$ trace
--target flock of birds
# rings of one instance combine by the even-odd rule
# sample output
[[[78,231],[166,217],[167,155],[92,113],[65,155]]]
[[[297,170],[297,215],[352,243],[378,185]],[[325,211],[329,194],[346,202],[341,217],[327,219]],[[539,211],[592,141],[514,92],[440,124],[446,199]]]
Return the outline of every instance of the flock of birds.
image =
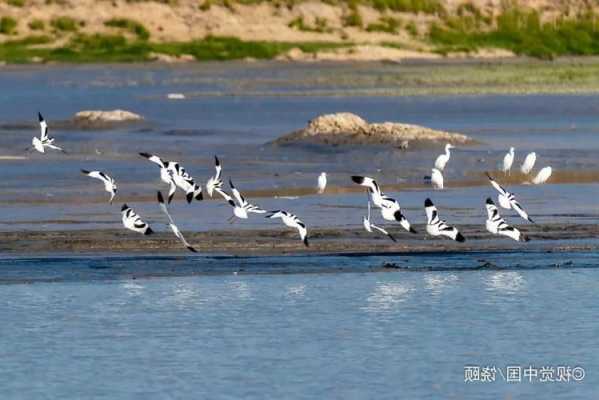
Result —
[[[167,198],[163,197],[161,191],[157,191],[157,200],[160,208],[167,218],[169,226],[173,233],[189,251],[197,252],[196,248],[189,244],[177,226],[169,212],[168,208],[178,188],[184,192],[188,203],[204,200],[202,186],[195,181],[178,162],[164,160],[156,155],[145,153],[138,153],[159,167],[161,181],[169,186]],[[301,241],[309,247],[307,226],[294,214],[284,210],[268,211],[248,202],[229,178],[230,194],[223,189],[222,166],[219,159],[215,155],[215,174],[206,182],[206,190],[210,198],[219,194],[232,208],[232,214],[228,222],[233,222],[235,218],[246,219],[252,214],[266,214],[266,218],[281,219],[283,224],[298,231]],[[417,233],[403,214],[398,201],[384,193],[375,179],[365,176],[351,176],[353,182],[366,188],[368,198],[367,205],[367,216],[362,217],[365,231],[372,233],[376,231],[396,242],[396,238],[383,227],[372,222],[371,203],[378,208],[383,220],[396,222],[410,233]],[[449,225],[439,217],[438,211],[431,199],[427,198],[424,203],[425,212],[427,220],[426,232],[433,237],[443,236],[458,242],[464,242],[465,238],[456,227]],[[491,198],[487,198],[485,204],[487,211],[486,229],[492,234],[505,236],[517,241],[529,241],[528,237],[505,221],[501,216],[497,207]],[[500,185],[491,175],[486,173],[490,183],[498,192],[498,203],[502,208],[513,209],[520,217],[533,224],[532,220],[513,194]],[[146,235],[154,233],[152,229],[127,203],[121,206],[122,223],[125,228]],[[451,150],[455,147],[447,143],[444,153],[438,156],[429,178],[433,187],[439,190],[444,188],[443,172],[451,156]],[[45,153],[46,149],[50,149],[65,152],[62,148],[54,144],[55,140],[48,135],[48,124],[39,112],[40,137],[33,137],[32,148],[41,153]],[[80,170],[85,175],[99,180],[104,184],[104,188],[110,195],[109,201],[111,205],[117,193],[117,185],[114,179],[102,171]],[[543,167],[531,181],[534,185],[546,182],[552,174],[552,167]],[[524,175],[530,174],[536,162],[536,153],[527,154],[521,170]],[[502,170],[506,175],[510,173],[514,160],[514,148],[512,147],[503,159]],[[317,188],[319,194],[325,193],[327,183],[327,174],[323,171],[318,178]]]

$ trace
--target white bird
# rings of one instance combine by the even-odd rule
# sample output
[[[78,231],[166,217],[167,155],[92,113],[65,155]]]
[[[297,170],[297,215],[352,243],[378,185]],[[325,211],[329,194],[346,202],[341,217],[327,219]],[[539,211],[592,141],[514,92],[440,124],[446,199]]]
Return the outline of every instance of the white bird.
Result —
[[[117,186],[114,179],[103,172],[99,171],[90,171],[82,169],[81,172],[87,176],[101,180],[104,184],[104,187],[107,192],[111,194],[109,201],[111,205],[117,192]]]
[[[215,156],[215,175],[209,179],[206,185],[206,188],[209,196],[212,197],[215,190],[222,189],[223,182],[221,178],[222,168],[219,160],[217,156]]]
[[[246,201],[239,191],[235,188],[231,180],[229,178],[229,183],[234,199],[226,193],[218,189],[214,189],[220,192],[220,193],[225,199],[233,208],[234,215],[228,221],[232,221],[235,216],[241,219],[248,219],[248,213],[264,214],[266,211]]]
[[[545,183],[550,177],[552,174],[552,167],[548,166],[541,169],[532,181],[532,183],[537,185]]]
[[[152,234],[153,232],[149,225],[142,220],[139,215],[134,212],[127,204],[123,204],[121,209],[122,217],[122,222],[125,228],[129,229],[133,231],[147,235]]]
[[[529,217],[527,213],[522,207],[516,199],[513,193],[509,192],[496,182],[490,175],[491,174],[486,173],[487,176],[492,186],[499,192],[498,199],[499,203],[502,208],[509,209],[513,209],[524,219],[530,222],[534,223],[534,221]]]
[[[507,224],[503,218],[500,215],[497,208],[494,203],[490,198],[487,198],[486,203],[486,207],[488,215],[486,222],[486,229],[491,233],[497,235],[501,235],[506,236],[513,239],[513,240],[526,242],[530,240],[526,235],[522,234],[519,230]]]
[[[438,156],[435,162],[435,168],[439,170],[439,171],[443,171],[446,165],[450,158],[450,149],[454,148],[454,146],[448,143],[445,147],[445,153]]]
[[[47,123],[39,111],[38,116],[40,128],[40,138],[36,137],[32,138],[32,144],[34,149],[41,153],[45,153],[45,148],[48,148],[64,152],[62,148],[57,146],[53,144],[56,139],[48,137],[48,127]]]
[[[446,221],[442,220],[439,218],[437,209],[429,198],[427,198],[424,203],[425,207],[425,211],[427,218],[427,223],[426,230],[429,235],[434,236],[445,236],[455,241],[460,242],[464,242],[465,240],[464,236],[455,228],[447,225]]]
[[[322,194],[325,191],[327,183],[327,176],[326,172],[323,172],[319,175],[318,180],[318,194]]]
[[[510,149],[508,153],[504,156],[502,170],[506,174],[510,172],[514,159],[514,147],[510,147]]]
[[[174,234],[183,244],[188,250],[192,252],[197,253],[196,249],[188,243],[181,232],[175,224],[168,210],[163,197],[160,191],[157,192],[157,197],[159,204],[160,208],[167,217],[169,221],[169,226]]]
[[[138,153],[143,157],[156,164],[160,167],[160,177],[163,182],[169,184],[168,204],[171,202],[177,187],[178,187],[186,193],[186,197],[188,204],[194,199],[199,201],[203,199],[202,189],[200,185],[195,184],[193,179],[178,162],[164,161],[160,157],[146,153]]]
[[[392,221],[398,221],[405,230],[415,234],[416,232],[411,226],[409,222],[402,213],[400,205],[398,201],[386,195],[382,192],[374,179],[369,177],[357,176],[352,176],[351,178],[354,183],[367,187],[372,199],[374,205],[380,208],[382,216],[385,220]]]
[[[444,190],[444,179],[442,174],[441,171],[436,168],[433,168],[431,174],[431,181],[433,188],[440,190]]]
[[[532,170],[535,164],[536,160],[536,153],[534,152],[530,152],[526,157],[521,167],[521,172],[526,175],[528,175]]]
[[[297,229],[300,235],[300,237],[306,247],[310,246],[309,245],[307,235],[307,229],[305,224],[295,215],[286,211],[280,210],[270,211],[266,218],[275,219],[280,217],[282,221],[286,226]]]
[[[371,214],[370,197],[368,200],[368,215],[364,217],[363,218],[363,225],[366,231],[372,233],[374,229],[380,232],[388,237],[393,241],[396,242],[396,240],[389,232],[382,228],[376,225],[371,222]]]

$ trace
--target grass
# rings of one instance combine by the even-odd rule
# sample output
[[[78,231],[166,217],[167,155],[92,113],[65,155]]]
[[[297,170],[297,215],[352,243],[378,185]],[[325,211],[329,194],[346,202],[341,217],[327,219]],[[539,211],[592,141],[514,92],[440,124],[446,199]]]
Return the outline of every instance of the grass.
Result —
[[[64,16],[53,18],[50,22],[51,26],[58,31],[67,32],[76,32],[78,29],[81,23],[74,19],[70,17]]]
[[[378,22],[369,24],[366,28],[366,31],[371,32],[382,32],[396,34],[401,27],[401,22],[393,17],[383,16],[379,18]]]
[[[29,28],[32,30],[44,30],[45,28],[45,22],[39,19],[34,19],[28,23]]]
[[[211,60],[232,60],[249,58],[262,59],[271,59],[290,50],[295,47],[299,48],[304,52],[309,53],[349,46],[344,44],[321,42],[303,42],[297,43],[287,42],[247,41],[229,37],[208,37],[202,40],[197,40],[186,42],[153,43],[148,41],[130,41],[122,35],[88,34],[77,34],[71,38],[68,45],[57,48],[48,48],[30,47],[33,45],[50,43],[51,39],[45,36],[36,36],[17,41],[3,43],[0,47],[0,60],[15,63],[29,63],[34,57],[47,61],[75,63],[128,62],[137,62],[148,61],[152,59],[152,53],[159,53],[174,56],[189,54],[198,60],[206,61]]]
[[[300,16],[291,21],[288,26],[295,29],[306,32],[326,33],[330,33],[334,30],[328,26],[328,21],[324,18],[316,17],[313,26],[306,24],[303,18]]]
[[[25,5],[25,1],[23,0],[5,0],[6,3],[11,6],[16,7],[22,7]]]
[[[140,40],[147,40],[150,38],[150,34],[148,30],[140,23],[131,19],[125,18],[113,18],[103,23],[105,26],[123,29],[135,35]]]
[[[3,34],[8,35],[14,33],[16,29],[17,23],[16,19],[9,17],[5,16],[0,18],[0,33]]]

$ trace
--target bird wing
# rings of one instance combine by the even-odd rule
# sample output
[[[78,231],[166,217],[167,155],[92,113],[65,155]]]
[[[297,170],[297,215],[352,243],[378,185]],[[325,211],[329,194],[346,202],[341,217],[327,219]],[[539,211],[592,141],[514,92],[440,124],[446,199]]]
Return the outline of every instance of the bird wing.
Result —
[[[307,238],[307,229],[304,223],[296,217],[295,219],[296,221],[296,225],[301,239],[305,245],[305,246],[309,246]]]
[[[500,193],[507,196],[508,194],[508,192],[500,185],[493,179],[489,173],[486,173],[487,176],[492,186]]]
[[[225,192],[220,189],[216,188],[218,189],[215,189],[232,207],[236,207],[236,205],[232,197]]]
[[[393,235],[392,236],[389,232],[382,228],[374,224],[370,224],[370,227],[376,230],[377,230],[388,237],[393,241],[396,242],[396,240]]]
[[[101,171],[93,171],[81,170],[82,173],[90,177],[101,180],[105,183],[112,183],[111,179]]]
[[[496,206],[489,197],[485,205],[487,210],[488,216],[488,220],[493,220],[493,219],[497,214],[498,216],[498,210]]]
[[[512,207],[522,218],[531,222],[533,222],[533,220],[529,217],[527,213],[515,199],[510,199],[510,203]]]
[[[175,193],[177,187],[173,179],[171,177],[169,184],[168,203],[170,204]]]
[[[38,113],[38,116],[40,128],[40,139],[42,142],[48,139],[48,127],[47,123],[41,114],[42,113]]]
[[[216,171],[214,179],[216,181],[220,180],[221,178],[222,167],[219,160],[217,156],[215,156],[215,169]]]
[[[252,213],[263,214],[267,212],[267,211],[255,205],[248,203],[247,202],[245,207],[247,211],[248,212]]]
[[[351,178],[353,182],[358,184],[362,186],[368,187],[371,192],[375,195],[380,196],[382,196],[382,193],[378,185],[374,179],[369,177],[356,176],[352,176]]]
[[[158,165],[162,168],[165,168],[165,164],[163,160],[159,157],[158,156],[147,153],[139,153],[141,156],[146,158],[150,161]]]
[[[238,204],[242,207],[246,206],[247,204],[246,200],[244,198],[241,194],[235,187],[232,182],[230,178],[229,181],[229,183],[232,193]]]

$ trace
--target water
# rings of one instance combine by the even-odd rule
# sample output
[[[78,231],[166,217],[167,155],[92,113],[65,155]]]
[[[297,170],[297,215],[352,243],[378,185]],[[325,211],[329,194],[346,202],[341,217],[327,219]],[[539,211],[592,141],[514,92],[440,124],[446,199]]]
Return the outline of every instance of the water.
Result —
[[[355,266],[357,273],[253,274],[268,270],[269,260],[246,261],[246,271],[237,275],[227,274],[159,277],[133,280],[120,274],[124,264],[131,270],[152,268],[143,260],[104,260],[106,279],[90,279],[85,271],[82,276],[32,284],[13,284],[0,287],[4,301],[0,314],[3,323],[0,332],[0,380],[4,398],[123,399],[206,398],[214,399],[413,398],[549,398],[556,399],[591,398],[596,392],[599,363],[596,352],[595,294],[599,288],[596,256],[561,255],[573,263],[561,269],[514,269],[515,256],[501,263],[500,254],[481,255],[499,262],[505,270],[464,270],[473,257],[464,255],[445,259],[428,255],[410,256],[407,265],[456,266],[452,270],[368,272],[360,266],[380,266],[381,259],[319,258],[320,269]],[[579,383],[506,383],[497,372],[495,383],[464,383],[464,365],[493,366],[505,370],[506,366],[583,366],[587,376]],[[98,260],[64,260],[49,264],[12,261],[34,279],[42,270],[87,270]],[[154,269],[165,264],[184,269],[195,265],[196,272],[211,263],[166,259],[154,261]],[[290,259],[287,267],[309,261]],[[400,262],[400,257],[386,259]]]

